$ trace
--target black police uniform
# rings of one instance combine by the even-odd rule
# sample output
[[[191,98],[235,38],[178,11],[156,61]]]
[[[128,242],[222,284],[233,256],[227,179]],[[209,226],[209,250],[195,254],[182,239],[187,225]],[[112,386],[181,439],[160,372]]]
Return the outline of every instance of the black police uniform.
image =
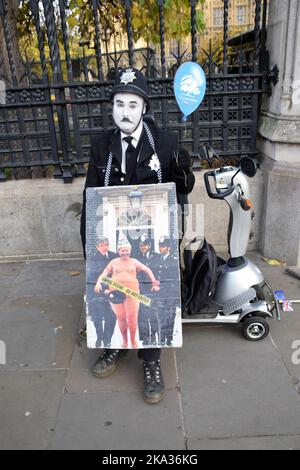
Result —
[[[157,333],[158,335],[158,311],[141,303],[139,310],[138,323],[140,340],[142,341],[144,346],[151,345],[156,345],[158,340]],[[145,265],[150,268],[157,280],[159,256],[157,253],[149,251],[149,252],[143,255],[140,251],[136,258]],[[139,272],[137,276],[140,287],[140,292],[151,299],[154,299],[160,293],[154,293],[151,291],[152,285],[147,274],[143,272]]]
[[[158,279],[160,282],[160,292],[158,304],[159,308],[159,340],[161,345],[166,345],[171,346],[173,335],[176,312],[176,307],[179,306],[180,298],[174,298],[174,292],[180,292],[178,265],[178,258],[169,253],[168,256],[163,255],[159,255],[160,258],[158,272]]]
[[[116,323],[116,316],[112,310],[109,302],[93,291],[98,278],[109,262],[118,256],[114,252],[108,251],[107,256],[103,255],[97,250],[90,258],[87,274],[87,288],[88,310],[95,327],[96,333],[97,334],[96,347],[101,348],[102,346],[102,341],[104,347],[110,347],[111,339],[113,335]]]

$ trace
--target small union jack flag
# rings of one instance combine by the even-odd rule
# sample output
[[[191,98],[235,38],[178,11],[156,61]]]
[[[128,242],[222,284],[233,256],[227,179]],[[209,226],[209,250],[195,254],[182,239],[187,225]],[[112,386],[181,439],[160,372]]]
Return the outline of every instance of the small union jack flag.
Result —
[[[282,304],[282,307],[283,311],[294,311],[292,305],[292,303],[290,301],[286,300],[284,300]]]

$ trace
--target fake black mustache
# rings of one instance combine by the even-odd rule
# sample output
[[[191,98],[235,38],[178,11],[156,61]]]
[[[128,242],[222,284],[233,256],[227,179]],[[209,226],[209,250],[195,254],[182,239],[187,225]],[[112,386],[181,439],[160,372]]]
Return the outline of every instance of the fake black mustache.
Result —
[[[131,119],[126,118],[123,118],[121,122],[126,122],[131,123],[133,122],[129,120]]]

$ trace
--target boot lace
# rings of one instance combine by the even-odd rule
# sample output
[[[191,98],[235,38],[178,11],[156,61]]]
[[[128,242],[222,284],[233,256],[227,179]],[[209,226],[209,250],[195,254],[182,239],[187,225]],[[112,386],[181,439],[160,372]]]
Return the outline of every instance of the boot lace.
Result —
[[[150,363],[144,362],[144,367],[145,379],[147,383],[149,383],[154,382],[159,384],[161,381],[161,373],[160,360],[156,361],[158,362]]]
[[[97,360],[104,361],[108,364],[113,364],[116,360],[119,350],[117,349],[115,350],[104,350],[99,357],[99,359]]]

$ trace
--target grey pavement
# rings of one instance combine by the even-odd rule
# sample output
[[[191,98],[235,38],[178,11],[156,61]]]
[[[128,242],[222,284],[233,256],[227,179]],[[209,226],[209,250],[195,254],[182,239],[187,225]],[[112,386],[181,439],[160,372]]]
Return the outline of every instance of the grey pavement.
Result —
[[[163,350],[162,363],[166,385],[166,396],[159,405],[145,405],[142,395],[143,374],[141,364],[133,351],[124,359],[115,374],[105,379],[96,379],[91,375],[90,368],[98,353],[94,350],[88,350],[77,334],[83,321],[83,302],[85,275],[84,261],[79,259],[0,262],[0,344],[6,344],[6,365],[0,365],[0,449],[93,449],[97,450],[132,449],[155,450],[250,449],[300,449],[300,363],[300,309],[300,304],[294,306],[294,312],[283,313],[281,322],[270,319],[271,335],[263,341],[253,344],[242,337],[239,327],[185,325],[183,332],[183,348]],[[274,289],[283,289],[289,298],[300,298],[300,282],[286,274],[283,267],[266,265],[257,253],[250,253],[250,257],[258,264]]]

